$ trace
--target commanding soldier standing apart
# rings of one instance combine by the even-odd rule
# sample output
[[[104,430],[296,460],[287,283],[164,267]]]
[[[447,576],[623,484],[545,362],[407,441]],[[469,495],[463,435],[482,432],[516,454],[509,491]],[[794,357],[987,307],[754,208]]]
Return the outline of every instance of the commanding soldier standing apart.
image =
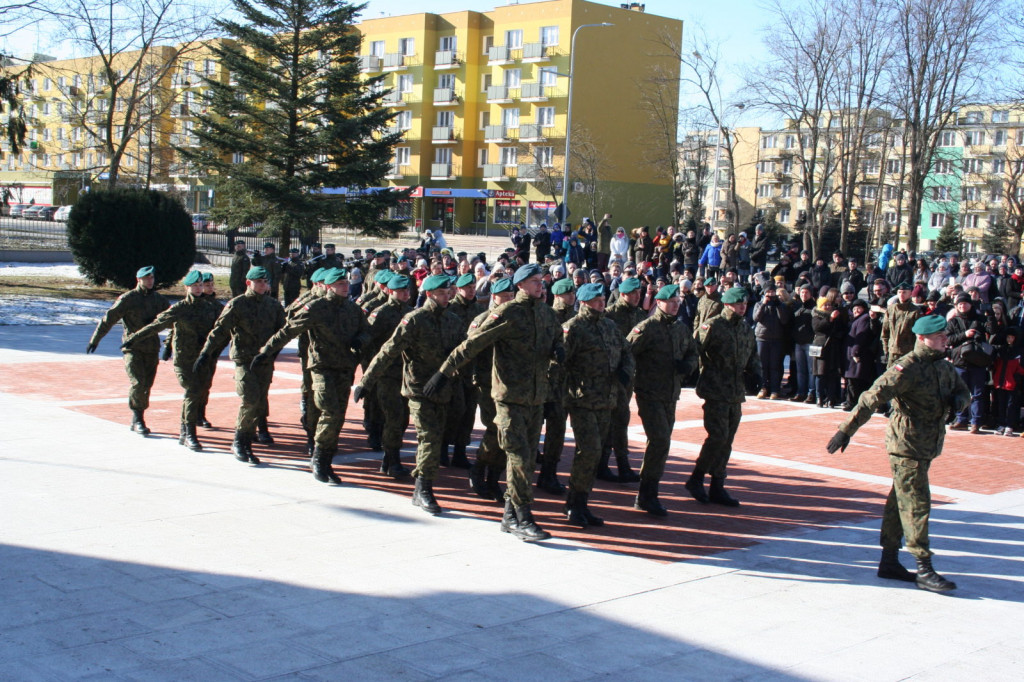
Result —
[[[580,287],[576,295],[581,304],[579,313],[563,326],[566,376],[569,412],[577,448],[572,467],[565,509],[569,521],[584,528],[603,525],[603,520],[590,512],[588,502],[603,443],[607,441],[611,412],[621,398],[620,387],[630,384],[633,375],[634,361],[624,337],[615,324],[604,314],[605,302],[602,283],[589,283]]]
[[[506,504],[500,529],[526,541],[545,540],[551,536],[534,522],[531,509],[532,497],[531,483],[543,419],[543,405],[550,395],[547,375],[550,357],[565,358],[556,316],[546,303],[541,267],[529,263],[517,269],[512,281],[519,289],[514,300],[493,310],[474,336],[457,347],[423,389],[426,396],[445,390],[457,371],[487,347],[494,346],[492,396],[495,401],[499,443],[507,456],[507,481]]]
[[[732,507],[739,506],[739,502],[725,491],[724,484],[733,442],[742,414],[741,406],[745,399],[744,374],[761,385],[761,368],[753,331],[746,322],[747,291],[736,286],[722,295],[723,313],[703,323],[698,330],[698,337],[701,371],[696,387],[696,394],[703,399],[704,424],[707,434],[693,472],[685,486],[694,498],[704,504],[711,502]],[[712,475],[710,491],[705,491],[704,479],[706,472]]]
[[[543,455],[540,473],[537,479],[537,487],[552,494],[560,495],[565,492],[565,486],[557,479],[557,470],[565,442],[566,423],[568,418],[565,368],[559,363],[552,361],[549,366],[549,381],[551,393],[544,407],[545,422]],[[554,297],[553,310],[559,323],[563,326],[575,315],[576,290],[570,278],[561,278],[550,287]]]
[[[914,324],[922,317],[921,309],[913,302],[911,295],[912,287],[904,281],[898,285],[898,302],[886,308],[881,334],[883,351],[887,356],[886,369],[892,367],[901,357],[914,350],[916,336],[913,331]]]
[[[640,474],[640,486],[634,507],[656,516],[667,516],[667,511],[658,499],[658,486],[663,474],[669,451],[676,410],[682,383],[697,368],[698,354],[691,330],[677,318],[680,302],[678,285],[665,285],[655,295],[657,311],[634,328],[627,337],[636,363],[636,396],[639,414],[647,436],[647,445]]]
[[[630,405],[633,391],[632,377],[628,383],[616,386],[619,396],[611,411],[611,425],[604,446],[597,472],[597,478],[607,481],[630,483],[640,481],[639,477],[631,468],[629,460],[629,448],[628,429],[631,416]],[[619,297],[607,311],[607,318],[615,323],[623,339],[638,324],[647,317],[646,311],[639,305],[641,296],[639,278],[627,278],[619,286]],[[608,465],[612,449],[615,450],[618,472],[618,476],[611,474]]]
[[[124,327],[123,340],[153,321],[158,315],[170,306],[165,298],[153,290],[155,280],[153,266],[144,266],[137,271],[137,284],[135,288],[121,295],[103,317],[97,326],[87,347],[87,354],[94,353],[100,341],[117,322],[121,321]],[[150,391],[154,381],[159,359],[160,344],[158,336],[141,343],[124,353],[125,368],[130,381],[129,404],[132,414],[131,429],[144,436],[149,435],[150,431],[144,421],[144,411],[148,408]]]
[[[425,387],[449,353],[463,338],[460,321],[447,311],[449,300],[449,278],[444,275],[431,275],[424,280],[422,287],[427,299],[423,306],[404,316],[392,336],[382,347],[364,373],[359,386],[354,389],[354,397],[357,402],[366,394],[367,388],[375,385],[397,359],[402,358],[403,364],[402,395],[408,399],[410,412],[417,432],[417,447],[416,466],[413,472],[416,482],[412,503],[430,514],[439,515],[442,511],[433,493],[433,482],[439,470],[440,453],[447,408],[451,397],[450,390],[442,389],[427,393]]]
[[[231,265],[230,276],[229,281],[232,299],[245,293],[246,287],[246,276],[252,265],[243,240],[237,240],[234,245],[235,250]]]
[[[324,295],[308,301],[263,346],[251,362],[250,369],[256,373],[264,363],[271,365],[279,352],[291,339],[309,332],[308,366],[312,376],[312,393],[319,415],[315,430],[315,446],[311,462],[311,468],[315,479],[320,482],[340,484],[342,480],[333,472],[332,461],[337,452],[338,436],[344,423],[349,394],[359,360],[359,351],[369,340],[369,327],[359,308],[348,298],[349,284],[345,269],[334,268],[324,273],[321,280],[327,289]]]
[[[196,430],[201,408],[208,398],[209,389],[204,372],[195,373],[192,368],[201,347],[219,315],[219,310],[202,298],[202,273],[193,270],[185,278],[186,295],[183,299],[160,314],[154,321],[127,337],[122,345],[122,350],[128,352],[145,340],[156,335],[161,330],[173,327],[173,347],[174,367],[179,383],[185,392],[182,408],[179,444],[184,445],[193,451],[201,451],[202,447],[197,439]]]
[[[232,450],[237,460],[255,465],[260,463],[252,451],[252,442],[257,423],[267,412],[267,396],[273,373],[273,365],[268,363],[251,370],[250,365],[262,346],[284,325],[284,311],[279,302],[268,295],[269,289],[268,274],[263,267],[252,267],[246,275],[246,290],[244,294],[229,301],[216,322],[193,366],[193,371],[199,373],[207,362],[214,360],[230,339],[232,345],[230,356],[235,363],[235,379],[236,391],[241,398]]]
[[[282,281],[284,293],[284,307],[288,306],[299,297],[301,290],[302,280],[305,270],[305,264],[300,260],[299,255],[300,251],[296,247],[290,250],[290,259],[281,265],[282,273]]]
[[[941,453],[944,441],[946,416],[952,410],[955,415],[969,404],[971,397],[969,388],[946,358],[946,321],[942,316],[930,315],[919,319],[912,327],[917,341],[912,352],[901,357],[861,395],[855,408],[827,445],[828,452],[844,451],[854,433],[869,420],[877,407],[892,400],[893,409],[884,440],[894,480],[884,509],[880,538],[882,555],[877,574],[882,578],[916,582],[917,586],[928,591],[943,592],[955,589],[956,585],[933,570],[929,541],[930,489],[928,475],[931,461]],[[915,556],[918,569],[916,576],[899,564],[898,553],[904,537],[909,552]]]

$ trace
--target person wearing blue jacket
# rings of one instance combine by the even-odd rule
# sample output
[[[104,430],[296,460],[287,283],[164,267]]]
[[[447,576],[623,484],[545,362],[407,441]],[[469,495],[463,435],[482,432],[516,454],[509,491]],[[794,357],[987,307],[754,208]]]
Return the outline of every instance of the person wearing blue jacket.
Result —
[[[721,268],[722,258],[721,254],[722,242],[716,233],[711,236],[711,242],[706,246],[698,262],[698,264],[702,271],[702,276],[713,277],[717,277]]]

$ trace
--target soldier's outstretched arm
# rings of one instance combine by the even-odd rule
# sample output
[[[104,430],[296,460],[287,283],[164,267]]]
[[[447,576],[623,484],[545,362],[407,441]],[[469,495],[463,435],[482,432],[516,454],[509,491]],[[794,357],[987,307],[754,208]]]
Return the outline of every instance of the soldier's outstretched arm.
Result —
[[[129,345],[158,332],[171,327],[180,315],[181,309],[178,304],[162,312],[151,322],[127,337],[124,344]]]
[[[382,372],[411,344],[413,331],[408,317],[404,317],[396,328],[389,339],[383,345],[368,365],[360,380],[360,385],[364,387],[371,386]]]
[[[111,328],[121,320],[127,307],[126,298],[126,294],[122,294],[114,303],[103,316],[97,326],[90,340],[90,348],[95,348],[103,337],[109,332]]]
[[[438,371],[451,379],[460,368],[467,364],[479,353],[499,340],[508,330],[510,322],[492,314],[477,330],[472,338],[467,338],[454,349],[442,364]]]
[[[199,355],[209,357],[220,354],[229,341],[236,322],[236,316],[235,307],[230,301],[224,308],[207,337],[204,345]]]
[[[879,406],[892,400],[898,394],[898,386],[903,377],[903,369],[898,365],[894,365],[873,383],[871,387],[862,393],[856,405],[845,422],[840,425],[839,430],[851,436],[869,420]]]

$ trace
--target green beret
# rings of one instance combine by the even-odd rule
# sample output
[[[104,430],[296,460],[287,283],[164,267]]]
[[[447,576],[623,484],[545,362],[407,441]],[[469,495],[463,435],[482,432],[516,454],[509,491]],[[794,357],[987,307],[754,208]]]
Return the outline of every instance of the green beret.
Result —
[[[449,286],[449,278],[444,275],[429,275],[423,282],[420,289],[425,292],[433,291],[440,288],[445,288]]]
[[[267,248],[276,249],[275,245],[271,242],[265,242],[263,246],[263,248]]]
[[[520,267],[515,273],[513,277],[513,284],[517,285],[528,278],[534,276],[540,276],[542,271],[539,265],[532,263]]]
[[[379,284],[386,284],[390,279],[392,275],[391,271],[387,269],[383,269],[376,272],[374,276],[374,281]]]
[[[405,289],[409,287],[411,279],[408,276],[399,274],[394,274],[389,280],[386,286],[390,289],[395,290]]]
[[[674,284],[661,287],[655,297],[656,300],[668,300],[675,296],[677,296],[679,291],[679,285]]]
[[[296,254],[300,253],[300,249],[296,248],[291,248],[288,252],[292,254]]]
[[[325,274],[326,274],[329,269],[320,267],[310,276],[310,283],[321,283]]]
[[[464,287],[475,283],[475,279],[474,275],[470,273],[466,273],[458,277],[456,281],[456,287]]]
[[[255,266],[250,268],[246,275],[246,279],[251,281],[263,279],[264,280],[269,279],[268,274],[265,268],[259,266]]]
[[[604,286],[600,283],[588,283],[579,287],[577,291],[577,298],[581,301],[585,302],[604,295]]]
[[[245,241],[240,239],[234,242],[234,245],[245,245]]]
[[[203,282],[202,281],[202,273],[198,271],[194,270],[188,273],[184,279],[184,285],[189,286]]]
[[[325,249],[333,249],[335,248],[335,244],[333,243],[325,243],[324,246]]]
[[[570,278],[562,278],[553,283],[551,290],[553,294],[560,295],[570,293],[575,291],[575,288]]]
[[[715,286],[719,283],[715,277],[708,277],[704,282],[704,287],[711,286]]]
[[[206,273],[202,273],[202,279],[204,282],[213,281],[214,277],[212,273],[210,272],[204,272]]]
[[[945,318],[939,315],[930,315],[919,318],[913,325],[912,330],[913,334],[925,335],[929,335],[947,331],[947,324]]]
[[[154,266],[145,266],[138,269],[136,275],[137,278],[141,278],[153,275],[154,273]]]
[[[513,284],[510,278],[505,277],[498,280],[493,283],[490,288],[491,294],[497,294],[509,292],[513,291]]]
[[[338,282],[338,281],[347,279],[347,271],[343,268],[329,268],[322,276],[322,282],[325,284],[332,284]]]
[[[741,287],[733,287],[727,291],[722,295],[721,302],[724,304],[734,304],[744,302],[748,296],[747,290]]]
[[[907,290],[909,291],[913,289],[912,285],[906,282],[902,282],[896,287],[898,291],[899,290]]]
[[[640,287],[640,281],[638,278],[632,277],[624,279],[619,285],[618,290],[620,294],[625,294],[637,291]]]

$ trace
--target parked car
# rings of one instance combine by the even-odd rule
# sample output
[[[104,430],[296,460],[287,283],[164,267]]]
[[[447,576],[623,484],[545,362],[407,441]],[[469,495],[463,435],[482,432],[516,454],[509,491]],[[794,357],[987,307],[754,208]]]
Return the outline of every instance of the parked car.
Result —
[[[37,217],[38,220],[42,220],[49,221],[53,220],[53,217],[57,211],[61,207],[55,206],[50,205],[48,206],[44,206],[39,209]]]
[[[192,223],[194,231],[206,232],[209,225],[208,215],[204,213],[196,213],[192,215]]]
[[[53,220],[64,222],[68,220],[71,211],[72,205],[66,205],[59,207],[53,216]]]
[[[30,208],[32,204],[18,203],[10,205],[9,216],[15,218],[22,217],[23,212],[26,208]]]
[[[36,205],[32,205],[27,207],[22,210],[21,217],[26,220],[35,220],[39,218],[39,212],[44,207]]]

